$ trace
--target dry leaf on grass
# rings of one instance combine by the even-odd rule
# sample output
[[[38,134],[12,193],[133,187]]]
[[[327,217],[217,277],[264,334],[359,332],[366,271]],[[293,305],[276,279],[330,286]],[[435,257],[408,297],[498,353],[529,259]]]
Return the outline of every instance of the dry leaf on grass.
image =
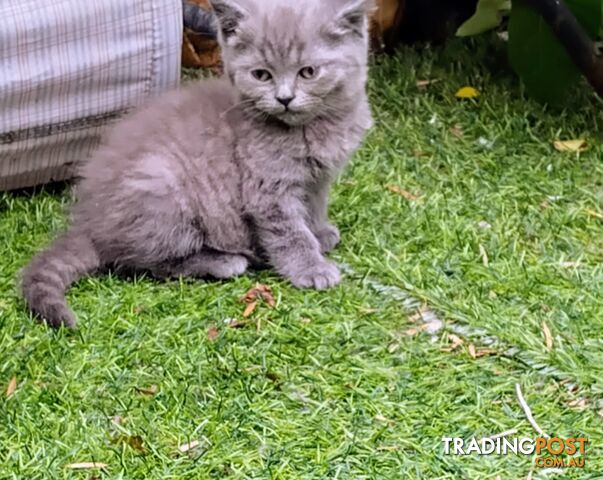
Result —
[[[135,387],[138,393],[149,396],[154,396],[158,391],[158,386],[156,385],[152,385],[148,387]]]
[[[590,209],[585,209],[585,213],[590,216],[598,218],[603,219],[603,213]]]
[[[417,88],[421,89],[425,89],[428,86],[436,83],[440,81],[442,79],[428,79],[424,80],[417,80],[416,83]]]
[[[178,446],[178,449],[180,453],[186,453],[196,448],[200,445],[200,441],[196,440],[190,442],[182,444]]]
[[[362,314],[371,315],[379,312],[381,310],[374,308],[360,308],[359,310]]]
[[[497,350],[490,348],[476,348],[474,344],[469,344],[468,348],[468,352],[472,359],[476,359],[488,356],[498,354]]]
[[[422,157],[429,156],[429,153],[419,149],[415,149],[411,152],[413,156],[418,157]]]
[[[243,316],[245,318],[247,318],[251,316],[255,310],[257,306],[257,301],[253,301],[249,303],[248,303],[244,311]]]
[[[17,381],[16,376],[13,376],[10,380],[7,386],[6,391],[6,397],[8,398],[12,396],[16,390],[17,386]]]
[[[449,130],[452,134],[458,138],[462,138],[464,134],[464,131],[461,125],[457,124],[452,127]]]
[[[409,322],[416,323],[420,321],[424,322],[416,333],[414,330],[416,329],[410,329],[411,336],[415,335],[421,331],[425,331],[431,334],[435,334],[436,333],[443,328],[444,324],[432,310],[425,304],[423,304],[420,309],[408,318]]]
[[[429,308],[424,303],[420,308],[420,309],[410,316],[408,318],[409,322],[415,323],[418,321],[423,320],[424,314],[429,311]]]
[[[479,95],[479,91],[473,87],[467,86],[458,90],[455,95],[458,98],[462,99],[466,99],[477,98]]]
[[[491,355],[494,355],[498,353],[497,350],[490,348],[480,348],[475,351],[476,358],[480,358]]]
[[[583,410],[587,408],[588,407],[588,403],[587,399],[582,398],[580,399],[576,399],[568,402],[568,406],[571,408],[579,410]]]
[[[378,445],[377,450],[384,451],[397,451],[401,448],[399,446],[395,445],[391,446],[379,446]]]
[[[248,322],[235,319],[228,319],[224,321],[228,328],[236,329],[240,329],[245,327],[246,325],[247,327]]]
[[[210,342],[212,342],[216,340],[219,335],[219,331],[216,326],[210,326],[207,331],[207,337]]]
[[[420,326],[411,328],[405,331],[404,334],[405,336],[410,337],[416,336],[418,334],[427,330],[430,326],[429,324],[425,324]]]
[[[544,336],[546,349],[550,352],[553,348],[553,338],[550,330],[546,322],[544,320],[542,323],[542,331]]]
[[[272,290],[269,286],[262,284],[257,284],[247,292],[240,300],[242,302],[248,304],[255,302],[260,299],[266,302],[270,308],[274,308],[276,304],[273,294]]]
[[[557,140],[553,142],[553,145],[556,150],[562,152],[581,152],[587,149],[586,139],[574,139],[572,140]]]
[[[564,379],[559,381],[559,383],[565,386],[567,390],[571,393],[575,393],[579,390],[579,386],[571,383],[573,381],[569,379]]]
[[[124,435],[120,435],[112,439],[112,443],[117,444],[124,444],[141,453],[146,453],[146,449],[144,445],[144,441],[142,437],[137,435],[135,436]]]
[[[410,192],[399,187],[394,185],[389,185],[391,186],[387,186],[387,190],[388,190],[393,193],[397,194],[410,201],[416,201],[420,199],[422,195],[417,195]]]
[[[603,410],[600,410],[597,412],[600,417],[603,418]]]
[[[480,256],[482,260],[484,267],[489,267],[489,258],[486,250],[484,246],[480,244],[479,246]]]
[[[451,346],[446,348],[443,348],[442,351],[447,352],[451,352],[455,350],[460,346],[464,344],[464,343],[463,339],[458,336],[454,334],[449,334],[448,336],[448,340],[451,341]]]
[[[96,462],[80,462],[78,463],[74,463],[66,465],[65,468],[70,469],[76,470],[93,469],[104,469],[108,467],[108,464]]]

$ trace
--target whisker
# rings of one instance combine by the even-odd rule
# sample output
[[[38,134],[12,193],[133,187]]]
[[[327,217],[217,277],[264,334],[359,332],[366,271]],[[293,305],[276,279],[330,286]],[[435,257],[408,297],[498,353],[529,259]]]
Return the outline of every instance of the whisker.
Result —
[[[227,114],[236,108],[243,106],[249,103],[249,104],[253,104],[255,100],[250,99],[246,99],[236,103],[230,107],[220,114],[220,118],[222,118]]]

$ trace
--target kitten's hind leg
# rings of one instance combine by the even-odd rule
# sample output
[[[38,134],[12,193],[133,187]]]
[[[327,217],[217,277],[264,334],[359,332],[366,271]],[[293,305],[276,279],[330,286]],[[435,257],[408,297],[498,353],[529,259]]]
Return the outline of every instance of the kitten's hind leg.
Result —
[[[171,261],[167,261],[160,265],[150,270],[154,276],[162,278],[193,277],[201,278],[208,277],[212,277],[216,279],[226,279],[238,276],[243,275],[249,266],[249,262],[245,256],[226,253],[210,250],[203,250],[188,257]]]

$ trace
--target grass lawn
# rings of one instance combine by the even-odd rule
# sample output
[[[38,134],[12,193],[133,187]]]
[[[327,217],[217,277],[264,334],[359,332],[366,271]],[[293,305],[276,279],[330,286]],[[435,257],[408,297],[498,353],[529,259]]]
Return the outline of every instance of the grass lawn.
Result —
[[[0,479],[320,479],[427,479],[528,478],[532,463],[531,456],[454,456],[443,454],[442,437],[482,438],[516,428],[520,436],[537,437],[516,398],[515,383],[519,383],[539,425],[551,436],[590,438],[584,470],[534,470],[533,478],[603,478],[603,190],[602,103],[585,89],[572,95],[565,110],[548,109],[526,98],[513,74],[505,66],[503,44],[488,47],[471,41],[456,42],[443,52],[401,51],[397,58],[376,60],[369,85],[377,125],[334,191],[331,212],[344,240],[332,257],[347,268],[343,285],[328,292],[298,291],[274,275],[262,273],[223,283],[185,281],[159,284],[143,277],[133,281],[109,277],[84,279],[69,292],[69,302],[80,318],[79,332],[53,332],[31,320],[15,287],[15,274],[65,223],[64,208],[71,202],[69,189],[51,187],[34,192],[0,193],[0,385],[4,391],[14,376],[17,388],[9,398],[0,394]],[[271,286],[278,304],[272,310],[262,301],[241,328],[230,328],[228,319],[244,320],[240,297],[258,282]],[[587,137],[590,148],[581,154],[555,152],[552,140]],[[467,84],[482,92],[478,100],[460,101],[453,94]],[[76,471],[65,466],[79,462],[107,463],[107,469]],[[423,90],[416,86],[416,80],[440,79]],[[195,441],[199,444],[184,454],[177,447]],[[544,340],[543,321],[550,331],[551,345]]]

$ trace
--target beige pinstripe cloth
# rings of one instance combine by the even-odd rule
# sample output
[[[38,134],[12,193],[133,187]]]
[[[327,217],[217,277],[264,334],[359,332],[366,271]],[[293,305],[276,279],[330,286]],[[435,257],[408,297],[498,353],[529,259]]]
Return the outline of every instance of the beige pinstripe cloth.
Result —
[[[0,190],[19,188],[71,177],[76,164],[87,157],[97,144],[104,127],[132,107],[140,104],[148,97],[177,86],[179,80],[182,36],[182,0],[99,0],[95,1],[67,0],[0,0]]]

